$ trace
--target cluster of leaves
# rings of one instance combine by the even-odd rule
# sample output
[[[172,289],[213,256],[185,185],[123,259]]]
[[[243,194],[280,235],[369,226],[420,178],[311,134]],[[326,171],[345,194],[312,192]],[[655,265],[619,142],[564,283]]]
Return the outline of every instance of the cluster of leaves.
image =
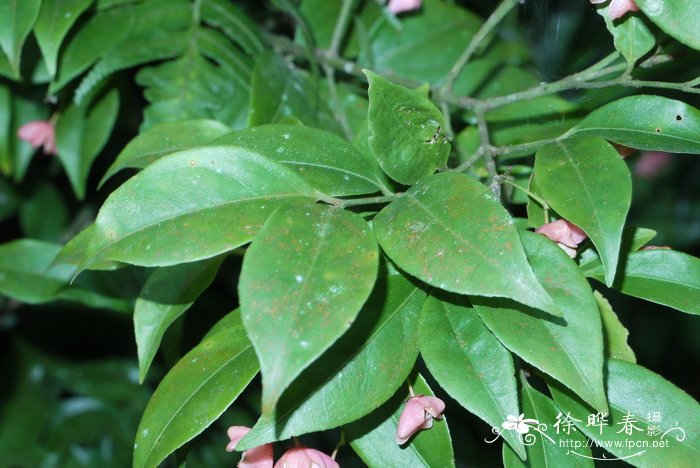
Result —
[[[633,193],[630,170],[612,143],[638,149],[700,155],[700,111],[683,100],[698,93],[697,69],[688,68],[700,49],[700,5],[688,0],[659,8],[659,1],[637,0],[642,11],[612,22],[604,5],[598,10],[614,40],[615,52],[586,59],[588,66],[554,82],[540,83],[518,19],[518,1],[506,0],[486,19],[450,1],[425,0],[420,11],[397,18],[374,0],[272,2],[274,22],[258,26],[241,7],[227,0],[11,0],[0,11],[0,168],[5,174],[0,215],[10,219],[19,204],[15,189],[25,178],[34,150],[15,136],[21,124],[53,115],[59,159],[77,200],[87,197],[91,168],[111,136],[131,76],[147,98],[139,133],[99,175],[102,185],[126,169],[139,170],[109,194],[96,216],[64,245],[36,209],[19,212],[28,237],[0,245],[0,294],[22,303],[41,304],[62,300],[133,315],[140,382],[144,381],[168,330],[214,282],[226,258],[243,256],[236,282],[239,307],[225,316],[166,373],[146,407],[135,435],[133,462],[135,467],[155,467],[218,420],[262,374],[259,418],[237,450],[340,427],[351,447],[368,466],[455,466],[450,433],[444,420],[400,447],[392,441],[408,390],[433,395],[421,371],[459,404],[494,428],[519,413],[552,424],[559,412],[576,418],[579,433],[560,434],[561,439],[634,442],[606,449],[636,466],[692,466],[700,449],[700,405],[660,376],[637,364],[623,327],[598,285],[691,314],[700,314],[700,259],[672,249],[643,249],[655,237],[653,230],[626,225]],[[583,442],[577,459],[558,441],[529,445],[516,431],[502,431],[505,466],[593,466],[591,447]],[[643,421],[649,412],[662,412],[661,433],[680,425],[686,437],[667,437],[668,447],[637,454],[637,444],[656,440],[648,432],[620,433],[618,424],[631,416]],[[559,217],[578,225],[589,237],[573,260],[548,239],[529,230]],[[585,423],[589,414],[605,413],[609,424],[593,430]],[[35,190],[37,200],[55,199],[55,185]],[[268,32],[282,30],[293,19],[293,38]],[[662,81],[670,73],[684,81]],[[78,218],[72,232],[87,224]],[[126,112],[142,110],[131,103]]]

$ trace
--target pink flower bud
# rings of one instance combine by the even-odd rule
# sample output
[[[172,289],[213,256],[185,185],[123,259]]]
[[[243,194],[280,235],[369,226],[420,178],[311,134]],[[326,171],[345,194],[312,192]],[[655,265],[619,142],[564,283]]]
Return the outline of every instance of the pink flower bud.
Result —
[[[559,245],[571,258],[575,258],[577,246],[588,237],[578,226],[563,219],[548,223],[536,229],[535,232],[544,235]]]
[[[608,10],[611,19],[614,20],[624,16],[627,12],[632,11],[639,11],[639,8],[636,4],[634,0],[611,0]],[[599,4],[603,3],[608,0],[590,0],[592,4]]]
[[[420,8],[423,0],[389,0],[388,5],[389,11],[395,14],[415,10]]]
[[[396,441],[399,445],[403,444],[409,439],[418,431],[422,429],[428,429],[432,427],[433,419],[441,419],[446,404],[441,400],[435,397],[429,396],[417,395],[412,397],[408,400],[404,409],[400,416],[396,436]]]
[[[48,155],[57,155],[57,150],[55,140],[55,129],[53,124],[48,121],[33,121],[25,124],[18,129],[18,137],[23,140],[27,141],[31,145],[36,148],[43,146],[44,153]]]
[[[273,468],[339,468],[338,463],[326,454],[314,449],[302,447],[294,447],[286,452],[277,462]]]
[[[247,450],[243,452],[241,460],[238,465],[239,468],[273,468],[273,449],[272,444],[264,444],[264,445]],[[251,429],[244,426],[230,426],[227,431],[230,441],[226,447],[227,452],[233,452],[237,444]]]

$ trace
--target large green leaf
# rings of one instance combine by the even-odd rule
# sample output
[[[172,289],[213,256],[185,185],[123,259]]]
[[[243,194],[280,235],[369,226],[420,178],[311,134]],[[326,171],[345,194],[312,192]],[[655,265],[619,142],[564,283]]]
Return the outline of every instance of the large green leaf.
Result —
[[[11,92],[9,87],[0,84],[0,174],[9,176],[13,173],[14,157],[12,147],[12,135],[11,137],[13,110],[13,101]]]
[[[230,131],[229,127],[216,121],[203,119],[161,123],[141,133],[128,144],[119,154],[116,159],[103,176],[102,183],[119,171],[126,168],[143,168],[160,158],[168,154],[205,145]]]
[[[650,229],[628,226],[623,229],[622,237],[621,252],[623,261],[629,253],[639,250],[656,237],[656,231]],[[580,250],[578,259],[579,267],[585,274],[589,270],[600,267],[601,263],[600,258],[596,251],[591,246],[587,246]]]
[[[438,168],[445,166],[450,153],[450,145],[445,132],[445,120],[441,112],[423,92],[409,89],[391,82],[365,69],[369,84],[369,111],[368,118],[370,135],[369,146],[385,172],[393,179],[404,184],[413,184],[422,178],[431,174]]]
[[[530,423],[531,428],[528,433],[524,435],[527,458],[524,462],[508,445],[503,444],[503,456],[504,468],[557,468],[561,467],[584,468],[593,468],[594,466],[590,449],[588,447],[586,438],[577,431],[571,431],[567,434],[562,430],[557,432],[551,428],[557,419],[559,409],[552,400],[536,390],[523,377],[522,382],[522,389],[520,393],[524,418],[537,420],[539,423]],[[501,430],[502,435],[514,432]],[[576,454],[571,452],[575,448]]]
[[[85,257],[89,244],[92,239],[95,228],[95,224],[90,224],[66,243],[54,260],[53,263],[57,265],[62,264],[66,264],[78,266],[85,261]],[[91,264],[89,269],[96,270],[113,270],[125,266],[124,264],[112,261],[104,261],[106,262]]]
[[[360,57],[361,64],[380,73],[391,72],[403,77],[422,82],[436,82],[444,78],[480,26],[482,21],[474,14],[460,6],[439,0],[424,0],[421,11],[417,14],[405,16],[399,24],[389,22],[382,18],[370,28],[369,43],[369,50]],[[435,49],[439,43],[439,52]]]
[[[686,103],[660,96],[648,95],[640,95],[622,98],[606,105],[592,112],[569,132],[566,136],[577,135],[594,135],[633,148],[681,153],[700,154],[700,111]]]
[[[629,335],[628,331],[620,321],[610,304],[604,296],[597,291],[593,291],[601,317],[605,346],[605,356],[623,360],[635,363],[636,359],[634,352],[628,344],[627,341]]]
[[[321,195],[290,170],[253,152],[231,147],[210,147],[179,152],[156,161],[112,193],[98,214],[83,268],[109,260],[115,260],[147,266],[165,266],[208,258],[233,249],[249,242],[274,209],[285,203],[314,201]]]
[[[657,0],[637,0],[637,4],[645,15],[649,18],[666,33],[683,43],[697,50],[700,50],[700,36],[697,31],[700,29],[700,3],[694,0],[677,0],[664,2]]]
[[[58,157],[62,163],[77,197],[81,199],[85,197],[86,183],[92,163],[108,140],[117,117],[119,106],[119,95],[117,89],[113,89],[103,95],[98,97],[95,102],[79,105],[71,104],[61,116],[56,125],[56,142],[58,150]]]
[[[34,33],[42,53],[46,67],[50,76],[54,76],[56,72],[57,61],[59,50],[64,39],[71,27],[81,14],[85,10],[90,6],[93,0],[43,0],[40,13],[34,29]]]
[[[407,390],[399,390],[391,400],[366,417],[350,425],[345,427],[347,437],[353,449],[370,468],[400,467],[405,468],[425,468],[434,467],[449,468],[455,466],[451,439],[446,419],[434,421],[432,428],[420,431],[405,445],[399,446],[395,439],[399,418],[410,395]],[[418,375],[410,381],[416,394],[433,396],[433,392],[421,376]]]
[[[348,423],[368,414],[388,399],[402,385],[412,369],[418,354],[418,318],[427,294],[400,275],[380,276],[370,297],[350,329],[327,351],[295,380],[282,397],[273,413],[262,416],[253,429],[240,444],[240,448],[253,447],[270,441],[287,439],[292,436],[331,428]]]
[[[530,262],[538,279],[563,312],[563,319],[550,317],[538,311],[529,309],[511,301],[473,297],[471,301],[484,322],[504,345],[523,359],[549,374],[572,389],[595,408],[606,411],[607,406],[603,384],[603,339],[599,311],[590,286],[571,259],[558,247],[543,236],[528,232],[522,232],[522,240]]]
[[[0,47],[7,57],[13,72],[17,79],[20,75],[20,64],[22,47],[26,38],[35,22],[38,17],[41,6],[41,0],[6,0],[0,3]]]
[[[129,35],[134,22],[135,8],[114,8],[98,12],[78,30],[74,36],[68,38],[64,51],[58,64],[55,80],[50,84],[49,92],[54,93],[58,91]]]
[[[197,297],[211,284],[224,257],[217,258],[156,269],[148,279],[139,295],[134,308],[133,318],[139,365],[139,380],[143,381],[165,333],[170,325],[193,304]]]
[[[378,255],[376,243],[369,227],[360,216],[334,207],[311,205],[281,209],[271,216],[257,235],[244,258],[238,289],[244,323],[260,360],[263,380],[263,414],[271,413],[283,392],[296,377],[328,348],[349,328],[371,291],[376,278]]]
[[[150,400],[139,425],[134,446],[134,468],[155,467],[170,454],[204,430],[228,408],[258,372],[258,365],[254,351],[240,322],[205,339],[178,362],[163,379]]]
[[[563,413],[570,413],[578,429],[610,453],[637,467],[654,468],[662,466],[687,467],[696,465],[700,452],[700,405],[683,391],[653,372],[629,362],[609,358],[606,370],[606,386],[610,412],[607,416],[607,425],[591,426],[587,424],[588,416],[595,413],[568,390],[557,384],[550,384],[550,389],[555,401]]]
[[[493,335],[486,327],[473,308],[450,300],[460,300],[455,296],[443,298],[430,297],[422,310],[419,333],[421,354],[428,368],[442,388],[446,391],[464,407],[481,418],[493,427],[498,427],[506,420],[508,415],[520,415],[514,364],[510,353]],[[525,457],[525,450],[521,439],[512,432],[504,432],[503,437],[518,453],[521,457]]]
[[[306,181],[321,192],[336,196],[365,194],[385,190],[388,182],[381,172],[370,165],[360,153],[346,141],[337,135],[321,130],[303,126],[281,125],[271,124],[228,134],[214,142],[218,145],[231,145],[255,151],[273,160],[283,163],[294,170]]]
[[[661,304],[692,314],[700,314],[700,259],[683,253],[667,249],[650,250],[633,252],[627,257],[623,272],[612,286],[626,294]],[[599,266],[586,271],[585,275],[603,281],[603,269]]]
[[[403,197],[384,208],[374,219],[374,227],[377,238],[384,251],[400,268],[433,286],[456,293],[486,296],[506,297],[559,316],[557,307],[536,279],[529,264],[510,216],[496,198],[481,184],[467,175],[447,172],[425,178],[407,191]]]
[[[620,251],[622,232],[631,201],[631,178],[628,168],[614,148],[602,139],[587,137],[561,141],[545,147],[537,152],[534,172],[537,188],[551,207],[564,218],[580,227],[590,238],[596,247],[604,265],[606,284],[611,285],[615,277]]]

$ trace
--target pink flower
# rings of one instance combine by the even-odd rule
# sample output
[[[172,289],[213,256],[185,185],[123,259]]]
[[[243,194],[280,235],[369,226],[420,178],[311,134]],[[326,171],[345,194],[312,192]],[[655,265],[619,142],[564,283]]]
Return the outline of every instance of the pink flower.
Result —
[[[643,151],[640,157],[636,162],[634,166],[634,172],[638,177],[646,179],[653,179],[664,169],[671,163],[671,155],[665,152],[649,151]]]
[[[420,8],[423,0],[389,0],[388,5],[389,11],[395,14],[415,10]]]
[[[273,468],[273,449],[272,444],[264,444],[264,445],[244,451],[241,460],[238,465],[239,468]],[[230,441],[226,447],[227,452],[233,452],[237,444],[251,429],[244,426],[230,426],[227,431]]]
[[[314,449],[302,447],[294,447],[286,452],[277,462],[273,468],[339,468],[338,463],[326,454]]]
[[[576,249],[580,243],[584,241],[588,237],[578,226],[563,219],[548,223],[536,229],[535,232],[544,235],[556,243],[572,258],[576,258]]]
[[[612,20],[618,19],[623,16],[630,11],[639,11],[639,8],[636,4],[634,0],[611,0],[609,5],[608,12]],[[608,0],[590,0],[592,4],[600,4],[605,2]]]
[[[415,434],[418,430],[431,428],[433,424],[433,419],[441,419],[446,404],[441,400],[435,397],[429,396],[417,395],[412,397],[408,400],[404,409],[400,416],[396,436],[396,441],[399,445],[403,444]]]
[[[46,121],[33,121],[25,124],[18,129],[18,137],[21,139],[26,141],[36,148],[43,146],[44,153],[48,155],[57,155],[57,150],[55,140],[55,129],[53,123]]]

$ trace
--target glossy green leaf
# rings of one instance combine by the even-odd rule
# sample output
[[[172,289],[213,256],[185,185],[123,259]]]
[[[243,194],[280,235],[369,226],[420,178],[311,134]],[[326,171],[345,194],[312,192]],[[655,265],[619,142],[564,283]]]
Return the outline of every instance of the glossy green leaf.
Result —
[[[539,423],[530,423],[530,432],[523,435],[527,457],[524,462],[509,446],[503,443],[503,456],[504,468],[557,468],[561,467],[584,468],[593,468],[594,464],[590,449],[586,444],[586,438],[578,432],[572,431],[567,435],[562,429],[558,434],[552,425],[557,421],[559,409],[552,400],[536,390],[523,377],[520,395],[524,418],[537,420]],[[513,432],[501,430],[503,435]]]
[[[542,235],[522,231],[522,240],[530,262],[538,279],[563,312],[563,318],[552,318],[536,310],[529,309],[511,301],[501,299],[471,298],[472,303],[486,325],[505,346],[525,360],[562,382],[596,408],[606,412],[607,406],[603,384],[603,338],[598,308],[590,286],[571,259],[557,246]]]
[[[139,381],[143,382],[164,335],[170,325],[193,304],[197,297],[211,284],[224,257],[217,258],[156,269],[145,284],[136,301],[133,317],[139,367]]]
[[[474,14],[460,6],[439,0],[423,0],[420,13],[404,16],[398,25],[382,19],[369,30],[369,50],[360,56],[360,63],[380,73],[391,72],[399,76],[421,82],[435,82],[443,79],[483,22]]]
[[[150,400],[139,425],[134,446],[134,468],[154,468],[171,453],[204,430],[230,406],[258,372],[258,365],[254,351],[243,327],[240,323],[205,339],[178,362],[163,379]]]
[[[371,291],[376,280],[378,255],[376,243],[369,227],[359,216],[337,208],[317,205],[281,208],[263,226],[245,255],[238,288],[243,320],[260,361],[263,380],[263,414],[270,414],[284,391],[296,377],[336,341],[349,328]]]
[[[215,144],[225,146],[230,145],[255,151],[269,158],[284,164],[294,170],[306,181],[321,192],[335,196],[366,194],[386,190],[387,181],[383,174],[366,162],[365,158],[345,140],[334,134],[325,131],[303,126],[274,125],[261,126],[229,134],[217,140]]]
[[[83,268],[109,260],[114,260],[146,266],[165,266],[208,258],[233,249],[249,242],[274,209],[285,203],[312,202],[320,195],[290,170],[253,152],[229,147],[209,147],[179,152],[156,161],[113,192],[103,205],[96,219],[94,234],[87,251]]]
[[[346,435],[352,448],[369,468],[402,467],[408,468],[431,467],[451,468],[455,466],[452,444],[446,418],[434,421],[432,428],[420,431],[401,447],[397,444],[395,438],[399,418],[410,395],[407,390],[399,390],[391,400],[366,417],[350,425],[345,427]],[[411,382],[416,394],[427,395],[434,395],[423,378],[418,374]]]
[[[432,296],[427,301],[421,313],[419,334],[421,354],[428,368],[442,388],[468,410],[481,418],[493,427],[500,427],[509,415],[520,415],[514,365],[510,352],[492,335],[472,307],[455,302],[460,300],[457,296],[439,298]],[[512,432],[504,432],[503,437],[521,456],[525,457],[525,450],[521,439]]]
[[[395,84],[365,69],[369,84],[369,146],[385,172],[393,179],[403,184],[412,184],[434,172],[438,168],[445,166],[450,152],[450,145],[445,133],[445,120],[441,112],[424,93]]]
[[[85,197],[86,183],[92,163],[104,146],[109,138],[119,110],[119,93],[114,88],[89,105],[85,104],[80,106],[71,104],[61,116],[56,125],[56,142],[58,150],[58,157],[62,163],[77,197],[81,199]]]
[[[58,54],[62,43],[69,30],[84,10],[88,8],[93,0],[43,0],[40,13],[38,19],[34,28],[34,32],[45,63],[50,76],[54,76],[56,72]]]
[[[656,40],[649,26],[648,21],[641,15],[629,14],[620,19],[614,21],[609,17],[609,4],[597,9],[599,14],[603,17],[607,28],[612,35],[614,40],[615,48],[621,53],[628,63],[629,67],[634,66],[637,61],[648,53],[656,44]]]
[[[653,372],[629,362],[609,358],[606,368],[606,386],[610,409],[606,419],[608,424],[600,427],[587,425],[588,416],[595,413],[568,390],[557,384],[550,384],[550,389],[555,401],[563,413],[567,413],[579,421],[573,421],[581,432],[612,454],[637,467],[654,468],[661,466],[675,466],[679,467],[694,466],[700,453],[700,405],[683,391]]]
[[[601,317],[605,347],[605,356],[623,360],[635,363],[636,359],[634,352],[627,342],[629,333],[617,316],[612,307],[605,297],[597,291],[593,291]]]
[[[252,55],[262,53],[265,49],[265,45],[258,30],[258,26],[236,5],[224,0],[203,0],[201,6],[201,13],[204,20],[209,23],[219,28],[232,40],[248,53]]]
[[[328,429],[351,422],[371,412],[387,400],[403,385],[411,370],[418,355],[418,318],[427,294],[400,275],[379,276],[372,294],[349,330],[313,364],[302,373],[283,395],[274,412],[269,415],[262,415],[252,430],[240,444],[240,448],[252,447],[276,440],[283,440],[295,435]]]
[[[637,4],[645,15],[665,32],[679,41],[697,50],[700,50],[700,35],[697,34],[700,27],[700,4],[693,0],[677,0],[670,2],[664,2],[657,0],[637,0]]]
[[[130,32],[134,22],[135,8],[112,8],[97,13],[78,29],[75,35],[69,38],[66,44],[57,67],[57,73],[54,81],[50,84],[49,93],[55,93],[64,87],[69,82],[81,73],[120,42],[127,37]]]
[[[85,261],[85,255],[95,230],[95,224],[91,224],[76,235],[68,242],[64,246],[53,261],[55,265],[64,264],[78,266]],[[112,261],[103,261],[105,262],[91,264],[89,269],[96,270],[114,270],[125,265],[121,263]]]
[[[17,79],[20,75],[20,67],[21,53],[24,42],[38,17],[41,6],[41,0],[6,0],[0,3],[0,47],[8,58],[13,73]]]
[[[564,218],[580,227],[590,238],[596,247],[604,265],[606,284],[610,285],[615,277],[620,251],[622,232],[631,201],[631,178],[628,168],[615,149],[602,139],[586,137],[562,141],[545,147],[537,152],[534,173],[538,190],[553,209]]]
[[[59,251],[61,246],[51,243],[27,239],[20,239],[0,245],[0,294],[13,298],[24,303],[35,304],[41,303],[51,300],[57,292],[67,284],[73,273],[74,267],[64,265],[52,267],[52,262]]]
[[[682,153],[700,154],[700,111],[685,103],[660,96],[648,95],[640,95],[622,98],[606,105],[592,112],[569,132],[566,136],[579,135],[594,135],[632,148]]]
[[[152,127],[140,134],[126,145],[106,172],[102,179],[101,184],[120,170],[127,168],[136,168],[141,169],[164,156],[176,152],[206,145],[217,138],[230,132],[230,128],[214,120],[188,120],[190,121],[167,122]]]
[[[401,198],[385,207],[374,219],[375,234],[383,250],[400,268],[433,286],[456,293],[486,296],[507,297],[556,315],[560,314],[555,304],[535,278],[509,214],[487,188],[469,176],[452,172],[445,172],[426,178],[407,191]]]
[[[622,273],[616,280],[613,287],[626,294],[644,299],[674,308],[680,311],[692,314],[700,314],[700,259],[686,254],[668,249],[649,250],[633,252],[628,256]],[[585,271],[586,276],[602,281],[603,277],[602,267],[598,267]]]

